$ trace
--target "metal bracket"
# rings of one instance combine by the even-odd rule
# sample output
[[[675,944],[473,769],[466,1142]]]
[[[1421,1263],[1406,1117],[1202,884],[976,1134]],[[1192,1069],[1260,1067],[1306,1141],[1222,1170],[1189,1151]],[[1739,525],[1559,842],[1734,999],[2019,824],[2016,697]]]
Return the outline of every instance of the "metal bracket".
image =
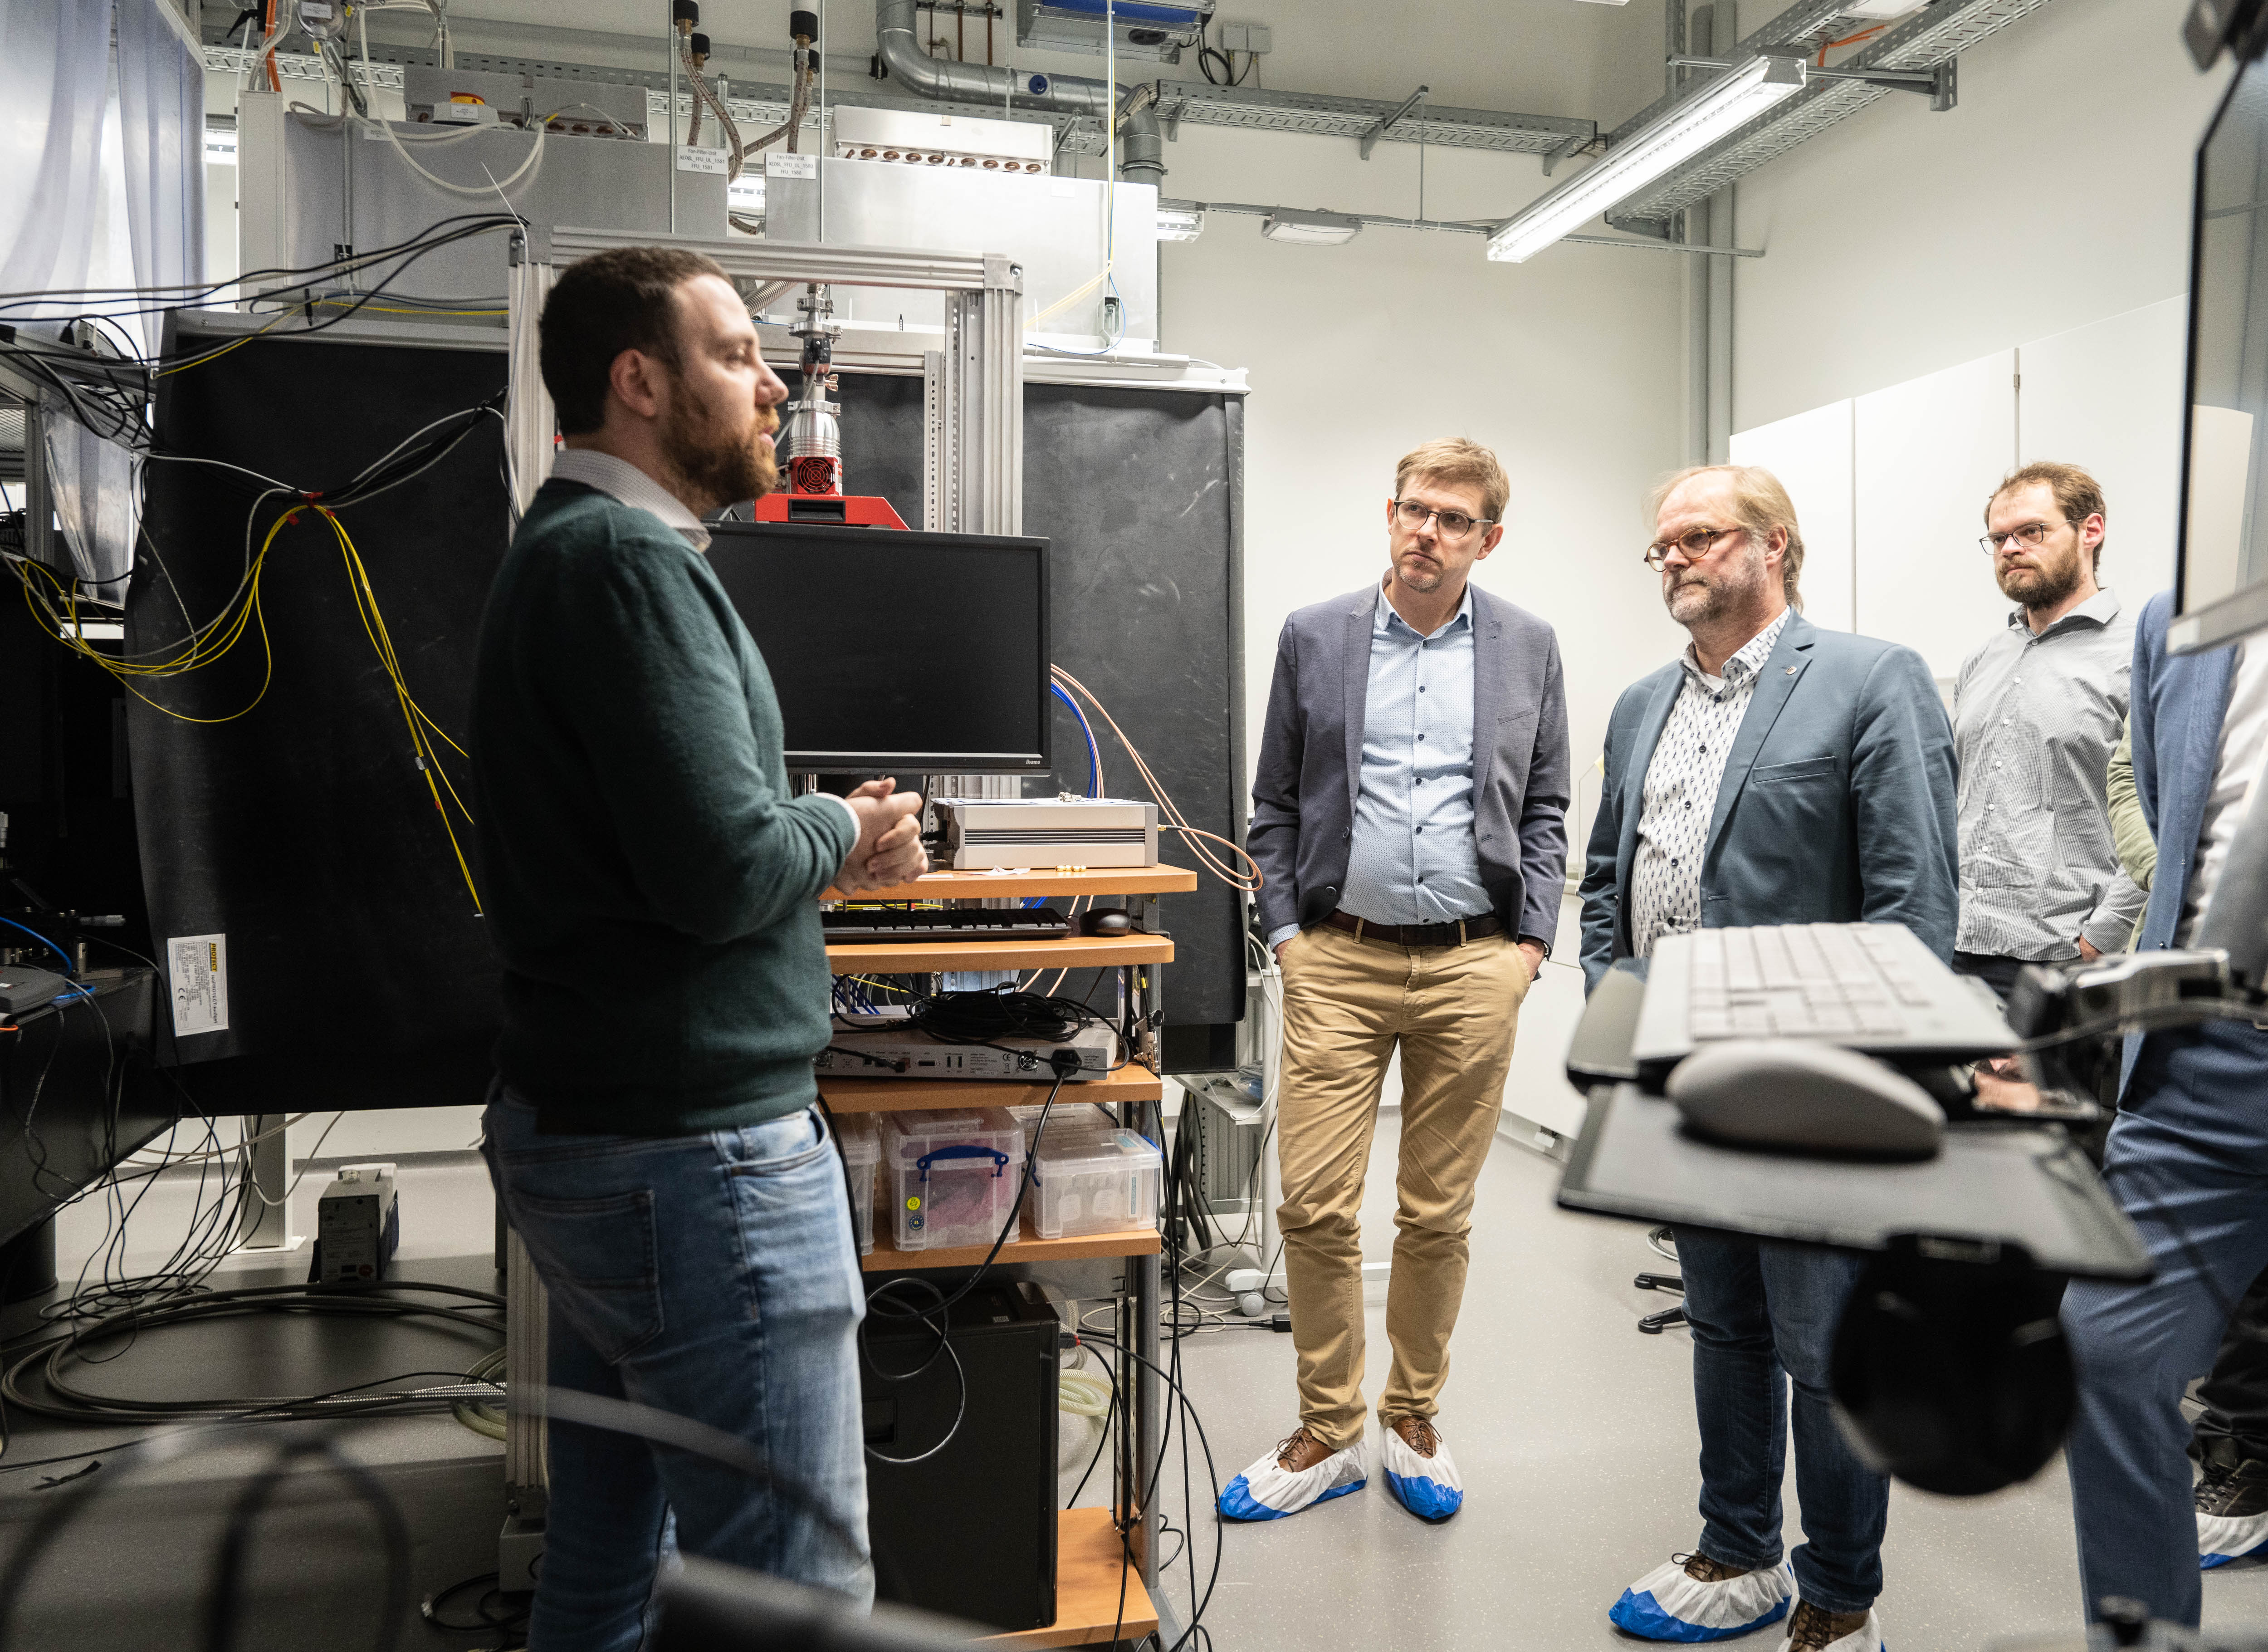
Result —
[[[1572,136],[1565,143],[1543,155],[1542,159],[1542,174],[1547,178],[1550,177],[1558,163],[1572,159],[1584,150],[1592,140]]]
[[[1376,145],[1393,127],[1403,119],[1422,100],[1429,95],[1430,86],[1421,85],[1392,112],[1383,116],[1359,138],[1360,158],[1366,161],[1371,159]]]
[[[1815,66],[1794,54],[1782,51],[1768,51],[1763,55],[1792,57],[1802,63],[1805,80],[1845,81],[1860,83],[1882,89],[1928,95],[1933,112],[1944,112],[1957,107],[1957,59],[1949,59],[1929,70],[1830,69]],[[1668,67],[1724,70],[1738,66],[1724,59],[1674,55],[1667,60]]]

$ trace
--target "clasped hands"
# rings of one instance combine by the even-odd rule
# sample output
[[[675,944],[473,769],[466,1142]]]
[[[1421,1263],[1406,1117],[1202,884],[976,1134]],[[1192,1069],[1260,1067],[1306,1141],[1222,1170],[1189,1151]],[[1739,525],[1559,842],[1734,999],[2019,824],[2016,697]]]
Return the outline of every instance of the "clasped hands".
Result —
[[[833,881],[836,888],[846,893],[896,885],[924,874],[930,864],[920,835],[921,795],[917,793],[895,793],[894,779],[886,778],[861,784],[844,799],[859,822],[859,836]]]

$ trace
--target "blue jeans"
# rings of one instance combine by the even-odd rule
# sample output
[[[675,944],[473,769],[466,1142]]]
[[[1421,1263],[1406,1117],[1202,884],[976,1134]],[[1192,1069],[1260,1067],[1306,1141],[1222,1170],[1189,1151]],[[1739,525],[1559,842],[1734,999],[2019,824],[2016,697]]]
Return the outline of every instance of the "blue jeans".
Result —
[[[802,1496],[781,1496],[733,1469],[623,1434],[553,1421],[548,1432],[550,1497],[545,1552],[528,1633],[531,1652],[628,1652],[640,1642],[666,1514],[681,1551],[836,1590],[865,1605],[873,1598],[856,1335],[865,1301],[839,1154],[813,1111],[755,1126],[674,1138],[538,1133],[535,1110],[506,1089],[486,1110],[484,1149],[498,1195],[549,1292],[549,1383],[690,1417],[750,1442]],[[854,1553],[829,1523],[856,1536]]]
[[[2188,1380],[2211,1370],[2229,1314],[2268,1263],[2268,1035],[2248,1023],[2221,1022],[2146,1039],[2106,1148],[2105,1179],[2139,1230],[2157,1269],[2152,1280],[2131,1285],[2073,1281],[2062,1310],[2080,1374],[2080,1408],[2067,1449],[2087,1616],[2109,1594],[2141,1599],[2157,1618],[2197,1626],[2201,1595],[2187,1423],[2179,1406]]]
[[[1786,1380],[1793,1379],[1797,1482],[1807,1540],[1792,1556],[1800,1597],[1834,1613],[1869,1610],[1882,1587],[1880,1548],[1887,1526],[1889,1481],[1860,1463],[1832,1417],[1828,1393],[1829,1357],[1845,1302],[1865,1264],[1857,1256],[1681,1227],[1675,1241],[1692,1342],[1702,1477],[1700,1553],[1729,1567],[1755,1569],[1777,1564],[1782,1556],[1781,1499],[1790,1418]]]

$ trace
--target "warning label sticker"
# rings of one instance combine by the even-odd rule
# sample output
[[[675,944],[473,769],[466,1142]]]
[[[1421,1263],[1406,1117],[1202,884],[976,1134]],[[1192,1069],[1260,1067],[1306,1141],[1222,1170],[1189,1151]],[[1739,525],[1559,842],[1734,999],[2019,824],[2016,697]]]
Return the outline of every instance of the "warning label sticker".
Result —
[[[166,943],[175,1036],[181,1037],[225,1029],[229,1024],[225,933],[214,934],[169,939]]]

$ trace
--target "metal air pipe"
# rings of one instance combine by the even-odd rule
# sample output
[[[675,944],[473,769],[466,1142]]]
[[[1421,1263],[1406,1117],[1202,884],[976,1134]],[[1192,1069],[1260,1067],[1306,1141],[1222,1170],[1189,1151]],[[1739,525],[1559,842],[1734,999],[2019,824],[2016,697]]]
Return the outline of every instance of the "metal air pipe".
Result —
[[[920,48],[916,33],[917,0],[876,0],[877,52],[890,77],[916,94],[932,99],[1075,114],[1110,122],[1123,93],[1103,80],[1090,77],[1035,75],[1020,77],[1007,68],[933,59]],[[1146,108],[1126,116],[1118,134],[1119,173],[1128,181],[1158,184],[1165,175],[1162,132],[1154,111]]]

